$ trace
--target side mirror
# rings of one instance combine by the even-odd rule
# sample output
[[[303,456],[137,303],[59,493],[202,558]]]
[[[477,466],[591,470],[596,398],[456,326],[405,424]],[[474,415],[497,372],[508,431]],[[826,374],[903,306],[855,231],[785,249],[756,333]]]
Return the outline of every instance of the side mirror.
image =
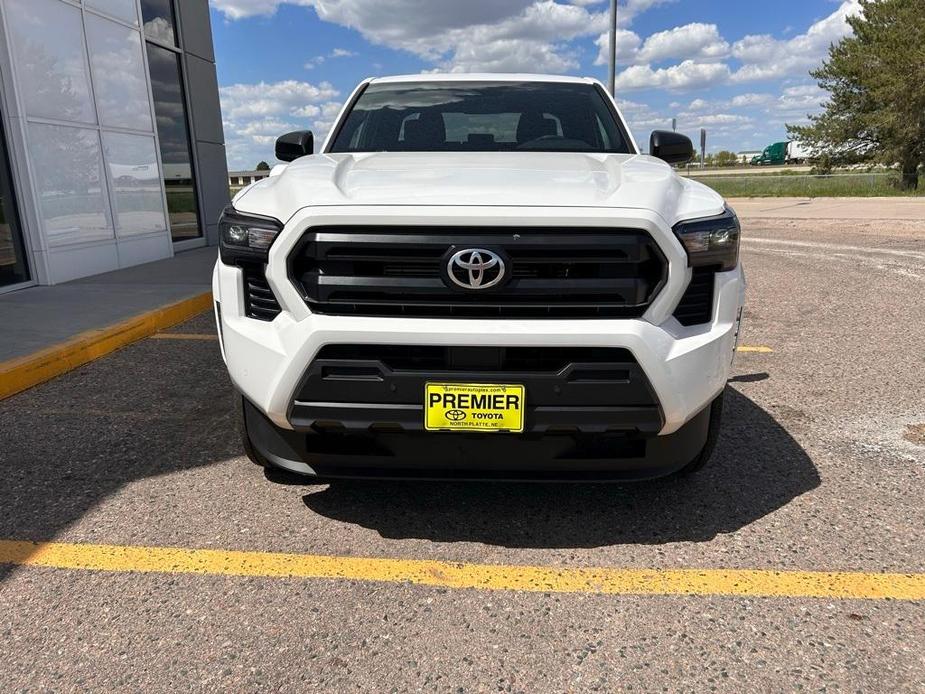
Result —
[[[651,133],[649,144],[649,154],[670,164],[685,163],[693,159],[695,154],[692,142],[689,138],[681,134],[671,131],[656,130]]]
[[[283,135],[278,138],[275,145],[275,155],[278,160],[286,162],[291,162],[300,157],[312,154],[314,149],[314,140],[312,131],[295,131]]]

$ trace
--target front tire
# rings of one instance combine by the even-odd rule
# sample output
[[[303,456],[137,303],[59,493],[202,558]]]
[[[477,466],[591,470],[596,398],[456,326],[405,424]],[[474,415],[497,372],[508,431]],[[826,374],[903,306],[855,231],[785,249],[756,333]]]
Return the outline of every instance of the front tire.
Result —
[[[703,447],[695,457],[686,465],[680,470],[678,474],[685,476],[693,474],[703,469],[710,460],[716,444],[721,425],[724,396],[724,391],[713,400],[710,406],[710,414],[708,428],[707,438]]]

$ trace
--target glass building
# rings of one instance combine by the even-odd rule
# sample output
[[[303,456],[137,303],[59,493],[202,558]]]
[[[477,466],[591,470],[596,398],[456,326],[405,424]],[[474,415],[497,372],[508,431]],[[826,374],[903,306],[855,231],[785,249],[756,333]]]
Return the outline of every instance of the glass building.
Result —
[[[168,257],[180,251],[217,242],[217,218],[228,199],[227,170],[210,23],[208,0],[0,0],[0,229],[0,292],[35,284],[52,284]]]

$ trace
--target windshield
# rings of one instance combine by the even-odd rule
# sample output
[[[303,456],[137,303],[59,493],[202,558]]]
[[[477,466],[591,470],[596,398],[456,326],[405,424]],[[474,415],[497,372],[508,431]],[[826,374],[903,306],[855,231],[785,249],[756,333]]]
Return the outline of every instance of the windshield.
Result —
[[[371,84],[363,91],[344,120],[328,151],[332,153],[393,151],[398,152],[441,152],[554,151],[612,153],[632,153],[631,147],[612,109],[597,86],[583,83],[418,82],[403,84]]]

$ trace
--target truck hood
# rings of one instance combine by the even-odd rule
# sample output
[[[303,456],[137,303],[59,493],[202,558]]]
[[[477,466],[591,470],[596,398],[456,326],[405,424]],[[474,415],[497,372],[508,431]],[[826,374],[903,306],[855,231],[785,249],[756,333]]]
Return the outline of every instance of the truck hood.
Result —
[[[575,207],[637,208],[656,212],[670,224],[682,218],[721,212],[723,199],[707,187],[679,176],[665,163],[649,156],[546,152],[451,153],[377,153],[317,155],[302,158],[285,167],[282,172],[254,184],[240,192],[233,202],[238,211],[271,216],[286,222],[299,209],[312,206],[389,205]]]

